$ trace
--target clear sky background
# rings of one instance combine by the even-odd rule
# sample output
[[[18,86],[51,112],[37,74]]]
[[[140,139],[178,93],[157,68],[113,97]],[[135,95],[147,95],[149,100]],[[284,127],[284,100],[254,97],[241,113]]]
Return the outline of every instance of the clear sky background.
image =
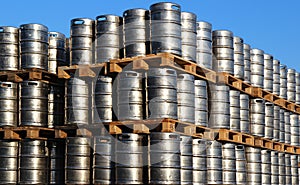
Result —
[[[174,0],[172,1],[181,5],[183,11],[188,11],[196,13],[199,20],[203,20],[212,23],[214,29],[227,29],[233,31],[235,35],[244,38],[245,43],[250,44],[252,48],[257,48],[262,49],[267,53],[271,54],[289,67],[294,68],[300,72],[300,0],[289,0],[285,1],[275,0],[184,0]],[[144,8],[149,9],[150,5],[154,3],[164,1],[150,0],[85,0],[81,1],[75,0],[71,1],[65,0],[52,0],[50,1],[32,0],[18,1],[2,1],[0,8],[0,25],[18,26],[25,23],[42,23],[49,27],[49,31],[59,31],[69,36],[70,21],[72,18],[83,17],[95,18],[97,15],[110,14],[122,15],[123,11],[133,8]]]

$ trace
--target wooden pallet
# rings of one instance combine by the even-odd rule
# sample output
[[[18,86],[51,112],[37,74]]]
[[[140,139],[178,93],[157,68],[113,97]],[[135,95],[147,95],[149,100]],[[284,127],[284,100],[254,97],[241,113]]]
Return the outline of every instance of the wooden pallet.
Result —
[[[188,73],[196,77],[197,78],[206,80],[215,83],[216,81],[216,72],[212,70],[201,67],[194,63],[172,54],[168,53],[160,53],[156,54],[152,54],[145,56],[136,57],[120,59],[116,59],[110,60],[110,72],[114,73],[118,73],[122,72],[123,68],[126,67],[129,69],[136,70],[147,70],[151,67],[170,67],[175,69],[181,72]]]
[[[117,121],[106,124],[109,126],[109,133],[112,134],[120,134],[125,132],[138,133],[148,134],[152,132],[171,132],[192,136],[194,137],[212,139],[211,134],[211,129],[207,128],[208,127],[196,126],[196,125],[192,123],[182,122],[177,120],[171,119],[166,119],[154,119],[135,121]]]
[[[69,79],[71,76],[71,74],[76,74],[80,77],[93,77],[91,78],[97,77],[99,73],[106,75],[107,73],[107,63],[101,63],[97,64],[85,65],[80,65],[64,66],[58,67],[58,78]]]
[[[238,132],[226,129],[215,129],[214,132],[215,139],[220,141],[231,142],[239,144],[241,144],[249,146],[255,146],[255,141],[253,136],[248,134]]]
[[[0,81],[19,82],[21,82],[25,80],[41,80],[51,82],[57,82],[58,80],[58,76],[45,70],[33,68],[31,69],[27,69],[12,71],[1,71],[0,74]]]
[[[29,139],[33,139],[46,140],[50,138],[57,138],[56,130],[48,128],[32,127],[18,127],[16,128],[1,128],[0,131],[0,138],[3,139],[14,140]]]
[[[285,109],[300,114],[300,105],[298,105],[292,102],[290,102],[272,93],[262,89],[258,87],[254,87],[237,78],[230,74],[222,72],[223,73],[218,73],[217,78],[218,83],[223,83],[246,94],[254,98],[261,98],[273,103],[276,105],[280,106]]]

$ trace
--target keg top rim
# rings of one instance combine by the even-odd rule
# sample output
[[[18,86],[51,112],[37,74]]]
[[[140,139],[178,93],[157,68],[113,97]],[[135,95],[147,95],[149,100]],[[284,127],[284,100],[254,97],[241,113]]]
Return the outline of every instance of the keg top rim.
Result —
[[[131,133],[125,133],[118,135],[117,139],[118,138],[120,140],[124,140],[122,139],[127,140],[132,140],[130,141],[139,140],[143,138],[143,137],[142,135]]]
[[[190,81],[194,81],[194,76],[190,74],[178,74],[178,80]]]
[[[74,18],[71,20],[71,24],[72,26],[81,25],[93,25],[95,21],[93,19],[84,17],[82,18]]]
[[[156,10],[166,10],[181,11],[181,6],[179,4],[171,2],[160,2],[158,3],[152,4],[150,7],[150,9],[151,11]]]
[[[48,31],[49,38],[53,38],[64,39],[66,38],[65,34],[64,34],[60,32],[54,31],[50,31],[49,33]]]
[[[234,36],[233,39],[234,39],[234,43],[237,44],[238,43],[243,44],[244,40],[244,39],[238,36]]]
[[[251,54],[262,55],[264,54],[264,51],[260,49],[254,48],[251,49]]]
[[[203,28],[201,27],[208,29],[212,30],[210,29],[212,29],[212,24],[206,21],[200,20],[198,20],[197,23],[197,27]]]
[[[273,63],[280,64],[280,60],[277,59],[273,59]]]
[[[149,10],[142,8],[131,8],[133,9],[128,9],[123,12],[123,17],[129,16],[127,15],[129,14],[138,15],[144,17],[148,15]]]
[[[288,68],[287,72],[288,70],[288,73],[296,73],[296,70],[292,68]]]
[[[48,32],[48,27],[42,24],[38,23],[26,23],[28,24],[24,24],[20,25],[20,30],[27,29],[32,29],[41,31]]]
[[[244,48],[244,50],[251,50],[251,48],[250,44],[244,43],[243,42]]]
[[[233,37],[233,32],[229,30],[223,29],[225,30],[214,30],[212,34],[214,35],[212,36],[218,37],[216,36],[223,37]]]
[[[118,16],[119,15],[109,14],[102,14],[104,15],[100,15],[96,17],[96,21],[97,23],[100,22],[118,22],[116,23],[122,22],[122,17]]]
[[[8,32],[13,32],[17,34],[19,32],[19,28],[12,26],[0,26],[0,33],[1,33],[5,32],[3,33]]]
[[[269,60],[273,60],[273,56],[271,54],[265,53],[264,54],[264,59]]]
[[[182,11],[184,12],[181,12],[181,19],[187,20],[191,20],[196,21],[197,19],[197,15],[195,13],[186,11]]]

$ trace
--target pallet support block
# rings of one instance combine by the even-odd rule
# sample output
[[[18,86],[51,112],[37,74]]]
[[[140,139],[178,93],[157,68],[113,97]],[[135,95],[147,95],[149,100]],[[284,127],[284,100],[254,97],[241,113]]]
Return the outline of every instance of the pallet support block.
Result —
[[[141,133],[150,133],[150,131],[148,127],[146,125],[142,124],[134,124],[133,127],[134,133],[138,134]]]
[[[110,63],[110,72],[114,73],[114,72],[118,73],[122,72],[122,69],[118,64],[114,63]]]
[[[20,140],[21,139],[19,135],[20,134],[18,134],[15,132],[11,130],[7,129],[5,129],[4,132],[4,139],[11,139]]]
[[[175,122],[167,121],[169,120],[165,120],[163,121],[162,122],[162,132],[175,132]]]
[[[110,124],[109,126],[109,130],[110,134],[122,134],[122,130],[116,125],[114,125]]]
[[[149,70],[149,65],[143,60],[134,60],[133,63],[133,70],[141,70],[139,69],[145,70]]]

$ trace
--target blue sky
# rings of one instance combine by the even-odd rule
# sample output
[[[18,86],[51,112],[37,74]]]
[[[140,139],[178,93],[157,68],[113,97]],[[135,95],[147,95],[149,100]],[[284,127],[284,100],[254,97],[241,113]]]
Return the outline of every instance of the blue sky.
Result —
[[[204,20],[212,23],[214,29],[227,29],[233,31],[235,35],[244,38],[245,42],[249,44],[254,48],[259,48],[272,55],[283,63],[300,72],[300,0],[281,1],[277,0],[251,0],[247,1],[239,0],[172,0],[182,6],[182,11],[190,11],[196,13],[199,20]],[[27,0],[23,1],[1,1],[1,8],[0,25],[18,26],[24,23],[41,23],[47,25],[51,31],[59,31],[69,36],[69,31],[70,19],[78,17],[85,17],[94,18],[99,15],[106,14],[112,14],[121,15],[126,9],[137,8],[148,8],[152,4],[161,1],[147,0],[90,0],[80,1],[54,0],[48,1]]]

